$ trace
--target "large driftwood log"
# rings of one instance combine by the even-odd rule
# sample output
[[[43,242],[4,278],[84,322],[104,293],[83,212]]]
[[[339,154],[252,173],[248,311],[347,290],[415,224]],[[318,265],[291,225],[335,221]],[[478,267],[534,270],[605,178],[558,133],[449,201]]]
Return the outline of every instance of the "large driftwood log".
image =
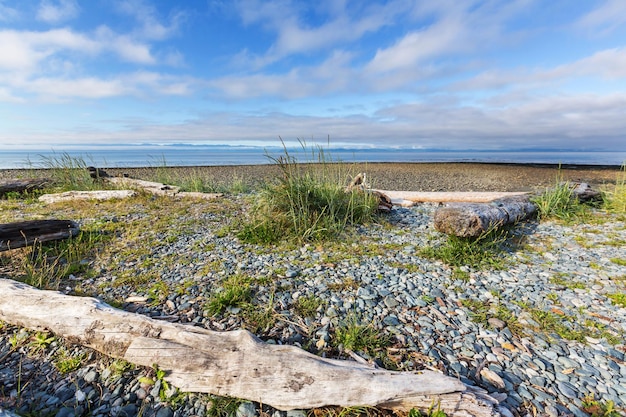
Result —
[[[45,203],[51,203],[81,200],[93,200],[102,201],[106,200],[127,198],[136,195],[136,192],[132,190],[97,190],[93,191],[70,191],[52,194],[45,194],[39,197],[38,200]]]
[[[140,189],[153,194],[160,195],[173,195],[179,192],[180,188],[178,187],[156,182],[147,181],[125,177],[104,177],[103,179],[120,187]]]
[[[33,178],[29,179],[14,179],[4,180],[0,181],[0,196],[10,192],[22,192],[36,189],[40,189],[52,183],[51,179],[41,178]]]
[[[477,237],[484,233],[507,224],[518,222],[533,216],[536,212],[536,207],[526,198],[506,198],[508,199],[497,200],[492,203],[487,204],[475,203],[462,203],[456,204],[452,203],[437,209],[434,214],[434,225],[437,230],[447,234],[451,234],[462,237]]]
[[[460,202],[467,203],[485,203],[506,198],[526,196],[528,193],[522,192],[428,192],[404,191],[382,190],[371,190],[387,196],[391,201],[395,205],[407,207],[415,205],[417,203],[427,202],[438,203]]]
[[[72,221],[68,220],[33,220],[4,224],[0,224],[0,251],[4,251],[23,247],[31,245],[36,242],[44,242],[63,239],[77,235],[79,231],[78,225]]]
[[[185,198],[212,199],[218,198],[224,195],[221,193],[211,193],[189,192],[181,192],[179,187],[169,185],[161,183],[141,180],[125,177],[104,177],[104,180],[121,187],[126,187],[143,190],[151,194],[172,196]]]
[[[493,409],[497,401],[483,393],[470,391],[458,380],[433,371],[412,372],[394,372],[370,367],[361,363],[320,358],[296,347],[265,344],[246,331],[215,332],[193,326],[164,322],[113,308],[93,298],[67,296],[57,292],[39,290],[15,281],[0,279],[0,319],[18,325],[40,330],[47,329],[70,340],[93,348],[113,357],[122,358],[137,365],[150,366],[156,364],[167,373],[166,379],[183,391],[204,392],[256,401],[283,410],[312,408],[330,405],[349,406],[366,405],[405,410],[415,407],[424,410],[437,403],[450,416],[494,416],[499,414]]]

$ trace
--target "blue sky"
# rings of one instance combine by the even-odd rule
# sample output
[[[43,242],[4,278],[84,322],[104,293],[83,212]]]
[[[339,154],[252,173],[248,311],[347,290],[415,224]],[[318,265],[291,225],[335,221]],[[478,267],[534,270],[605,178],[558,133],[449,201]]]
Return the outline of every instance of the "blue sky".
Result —
[[[190,0],[182,1],[130,0],[0,0],[0,149],[22,148],[59,150],[102,144],[175,143],[258,144],[262,146],[298,139],[339,145],[461,149],[514,149],[534,147],[567,149],[626,150],[626,1],[622,0],[415,0],[361,1],[339,0]]]

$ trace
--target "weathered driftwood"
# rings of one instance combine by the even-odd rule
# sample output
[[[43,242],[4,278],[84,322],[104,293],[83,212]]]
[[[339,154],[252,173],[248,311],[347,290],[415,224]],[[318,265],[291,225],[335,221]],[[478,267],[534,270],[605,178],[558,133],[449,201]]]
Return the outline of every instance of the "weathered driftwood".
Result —
[[[415,407],[424,410],[437,403],[450,416],[491,416],[498,415],[494,408],[497,401],[483,393],[469,390],[458,380],[433,371],[423,371],[418,373],[385,371],[355,362],[320,358],[296,347],[265,344],[246,331],[215,332],[192,326],[165,322],[115,309],[93,298],[67,296],[57,292],[39,290],[15,281],[0,279],[0,319],[18,325],[36,329],[47,329],[74,342],[91,347],[111,356],[144,366],[157,365],[167,373],[165,379],[184,391],[205,392],[257,401],[282,410],[312,408],[330,405],[349,406],[366,405],[405,410]]]
[[[492,202],[496,200],[527,195],[525,192],[427,192],[380,190],[371,190],[378,192],[387,196],[394,205],[409,207],[421,202],[446,203],[453,202],[476,203],[483,203]]]
[[[173,195],[179,192],[180,188],[178,187],[156,182],[147,181],[125,177],[104,177],[103,179],[120,187],[129,188],[140,189],[156,195]]]
[[[31,245],[36,242],[44,242],[63,239],[77,235],[79,231],[78,225],[72,221],[68,220],[33,220],[4,224],[0,224],[0,251],[4,251],[23,247]]]
[[[434,214],[434,225],[437,231],[462,237],[476,237],[486,232],[504,225],[521,221],[530,217],[536,213],[536,207],[526,197],[500,199],[490,203],[452,203],[437,209]]]
[[[152,194],[172,196],[183,198],[212,199],[218,198],[224,195],[221,193],[212,193],[190,192],[181,192],[179,187],[168,185],[162,183],[147,181],[125,177],[105,177],[102,179],[122,187],[126,187],[143,190]]]
[[[52,183],[51,179],[41,178],[31,178],[29,179],[12,179],[4,180],[0,181],[0,195],[6,194],[10,192],[22,192],[36,189],[40,189]]]
[[[132,190],[96,190],[94,191],[70,191],[52,194],[45,194],[39,197],[38,200],[45,203],[52,203],[68,201],[83,200],[96,200],[100,201],[112,199],[119,199],[131,197],[137,194]]]
[[[585,183],[576,183],[569,186],[572,188],[572,196],[577,199],[581,202],[589,202],[598,201],[602,199],[602,194],[598,191],[593,189],[589,184]]]

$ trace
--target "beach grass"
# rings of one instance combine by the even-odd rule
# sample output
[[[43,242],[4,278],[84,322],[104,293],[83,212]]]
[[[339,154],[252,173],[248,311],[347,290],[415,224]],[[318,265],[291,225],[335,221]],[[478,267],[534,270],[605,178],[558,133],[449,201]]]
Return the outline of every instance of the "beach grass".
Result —
[[[243,241],[249,243],[269,244],[282,240],[295,240],[301,242],[326,240],[336,238],[350,225],[363,224],[373,220],[378,204],[377,198],[370,193],[365,193],[358,189],[346,190],[346,185],[352,176],[345,171],[346,165],[334,163],[322,148],[315,148],[311,151],[317,160],[317,166],[312,170],[309,165],[299,163],[285,148],[284,154],[278,157],[268,157],[279,167],[281,175],[277,182],[268,184],[255,196],[252,209],[253,215],[237,235]]]

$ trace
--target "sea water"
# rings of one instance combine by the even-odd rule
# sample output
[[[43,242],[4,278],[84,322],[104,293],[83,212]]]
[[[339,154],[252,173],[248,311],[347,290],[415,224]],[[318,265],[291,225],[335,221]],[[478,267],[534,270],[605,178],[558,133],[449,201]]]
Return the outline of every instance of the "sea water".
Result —
[[[19,168],[43,168],[59,165],[55,162],[67,157],[77,158],[86,164],[101,167],[143,167],[188,166],[252,165],[273,163],[274,159],[284,155],[284,149],[276,147],[201,145],[185,146],[178,145],[153,147],[139,146],[118,148],[108,147],[85,149],[57,150],[0,150],[0,169]],[[626,160],[626,151],[607,152],[521,151],[482,151],[472,150],[460,151],[382,148],[373,149],[347,148],[323,148],[323,160],[338,162],[462,162],[583,165],[621,166]],[[295,148],[288,149],[289,155],[301,162],[316,162],[320,156],[318,150],[304,150]]]

